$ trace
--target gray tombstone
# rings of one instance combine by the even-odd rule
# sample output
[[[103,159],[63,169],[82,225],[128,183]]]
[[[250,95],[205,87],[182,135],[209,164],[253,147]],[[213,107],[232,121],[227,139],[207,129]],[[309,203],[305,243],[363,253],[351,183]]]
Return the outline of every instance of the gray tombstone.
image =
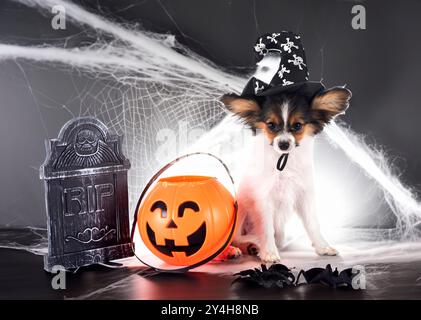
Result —
[[[127,172],[130,167],[130,163],[121,152],[121,137],[110,134],[107,127],[97,119],[89,117],[84,117],[72,120],[66,123],[61,130],[58,139],[46,141],[47,157],[40,169],[40,176],[45,182],[47,214],[48,222],[48,254],[44,258],[44,269],[49,272],[54,265],[62,265],[66,270],[132,256],[129,226]]]

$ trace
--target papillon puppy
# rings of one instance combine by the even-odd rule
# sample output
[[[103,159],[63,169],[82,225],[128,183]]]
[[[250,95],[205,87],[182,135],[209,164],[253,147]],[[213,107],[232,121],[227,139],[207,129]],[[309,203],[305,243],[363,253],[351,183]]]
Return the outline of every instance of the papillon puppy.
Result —
[[[335,87],[327,90],[324,89],[313,97],[309,98],[298,89],[294,92],[282,93],[266,96],[241,96],[234,94],[226,94],[221,99],[225,106],[238,117],[255,133],[253,150],[247,162],[241,160],[246,169],[238,189],[238,226],[233,245],[243,251],[257,254],[263,262],[274,263],[280,261],[280,250],[284,245],[285,225],[291,215],[295,213],[299,216],[317,254],[333,256],[339,254],[322,236],[316,214],[313,153],[315,136],[322,131],[325,126],[348,108],[351,92],[343,87]],[[287,154],[289,155],[282,171],[279,167],[280,156]],[[225,250],[229,255],[238,255],[239,250],[235,248]],[[322,193],[327,190],[317,190]]]

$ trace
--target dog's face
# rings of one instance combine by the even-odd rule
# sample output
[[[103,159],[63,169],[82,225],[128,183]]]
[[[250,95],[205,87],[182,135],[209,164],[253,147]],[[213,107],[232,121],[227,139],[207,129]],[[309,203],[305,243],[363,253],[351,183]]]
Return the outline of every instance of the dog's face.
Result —
[[[276,95],[264,97],[253,97],[247,98],[232,94],[224,95],[221,100],[228,109],[240,117],[246,125],[254,131],[261,129],[266,136],[269,144],[280,154],[290,152],[307,136],[312,136],[322,131],[323,127],[338,115],[344,113],[348,107],[351,94],[350,90],[340,87],[336,87],[322,92],[311,99],[305,97],[298,91],[291,93],[281,93]]]

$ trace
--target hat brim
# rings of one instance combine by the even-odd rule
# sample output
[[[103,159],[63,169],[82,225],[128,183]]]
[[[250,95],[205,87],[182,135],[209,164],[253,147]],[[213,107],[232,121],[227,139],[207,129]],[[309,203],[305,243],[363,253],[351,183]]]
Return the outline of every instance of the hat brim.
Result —
[[[258,96],[268,96],[280,93],[286,93],[295,92],[299,90],[300,95],[303,95],[312,99],[316,94],[325,89],[324,85],[322,83],[318,82],[306,81],[308,82],[295,83],[290,85],[284,86],[278,86],[269,88],[255,95]]]

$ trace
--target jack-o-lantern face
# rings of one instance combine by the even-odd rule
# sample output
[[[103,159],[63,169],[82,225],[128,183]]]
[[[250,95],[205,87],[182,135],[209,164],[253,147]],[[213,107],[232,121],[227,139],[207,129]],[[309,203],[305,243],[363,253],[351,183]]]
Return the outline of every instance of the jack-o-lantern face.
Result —
[[[201,261],[212,255],[225,243],[234,223],[234,200],[231,194],[215,178],[199,176],[181,176],[161,179],[145,199],[138,211],[138,226],[142,239],[151,252],[163,260],[174,265],[190,265]]]
[[[155,233],[148,223],[146,224],[147,232],[148,237],[153,246],[160,252],[173,258],[173,252],[184,252],[187,257],[197,252],[202,246],[205,240],[206,234],[206,224],[204,221],[199,228],[189,235],[186,235],[188,245],[175,245],[175,241],[172,239],[165,239],[165,245],[157,245]],[[196,202],[191,201],[187,201],[178,206],[178,217],[183,217],[185,209],[190,209],[195,212],[199,212],[199,207]],[[151,210],[153,212],[158,209],[159,209],[162,218],[166,218],[168,214],[167,205],[162,201],[158,200],[152,205]],[[166,228],[173,229],[178,229],[178,225],[177,225],[172,218],[167,224]]]

